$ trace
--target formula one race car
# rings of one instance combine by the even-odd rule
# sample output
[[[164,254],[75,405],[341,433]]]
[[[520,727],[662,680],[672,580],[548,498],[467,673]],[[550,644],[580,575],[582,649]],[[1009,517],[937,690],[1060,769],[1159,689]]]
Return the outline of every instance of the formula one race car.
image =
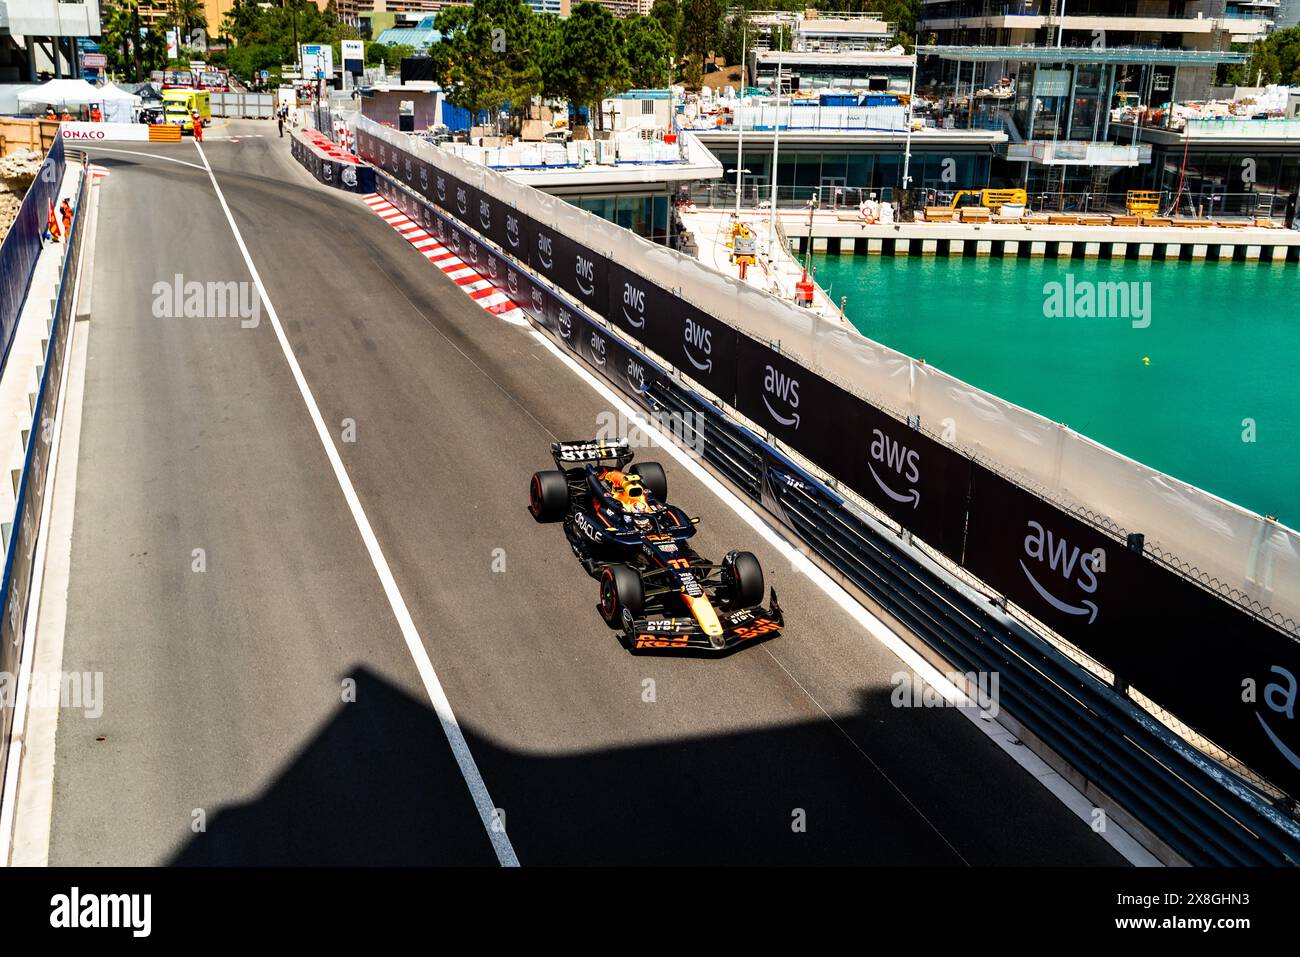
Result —
[[[667,503],[667,478],[661,465],[651,462],[639,463],[632,472],[628,467],[634,455],[626,439],[610,442],[595,440],[552,443],[551,452],[557,469],[535,472],[530,483],[530,512],[538,522],[561,522],[573,551],[589,574],[600,582],[598,609],[609,627],[621,629],[625,646],[634,651],[681,650],[718,653],[779,634],[785,622],[773,589],[769,609],[761,607],[764,591],[763,571],[751,552],[731,551],[717,564],[705,560],[687,544],[700,520]]]

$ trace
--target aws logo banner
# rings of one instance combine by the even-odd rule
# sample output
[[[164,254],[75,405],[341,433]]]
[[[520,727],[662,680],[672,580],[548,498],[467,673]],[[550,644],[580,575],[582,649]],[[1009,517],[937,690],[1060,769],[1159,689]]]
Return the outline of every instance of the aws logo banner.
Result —
[[[854,398],[792,359],[744,335],[738,337],[736,404],[748,418],[805,455],[832,474],[840,476],[852,475],[855,467],[867,468],[858,448],[864,434]],[[905,490],[904,475],[893,478]]]
[[[730,402],[736,394],[736,363],[738,334],[736,330],[652,284],[629,276],[626,270],[622,270],[623,279],[611,276],[610,303],[617,324],[716,396]],[[642,320],[643,326],[636,327],[633,320]]]
[[[838,393],[834,420],[853,429],[860,459],[843,474],[842,480],[905,528],[955,560],[960,560],[970,482],[970,460],[906,423],[884,413],[855,396]]]
[[[552,241],[554,269],[550,273],[556,282],[567,291],[602,315],[608,315],[606,304],[608,300],[608,259],[563,236],[553,234]]]
[[[608,269],[608,298],[611,312],[608,318],[614,324],[638,340],[649,344],[654,332],[652,328],[658,318],[664,316],[669,310],[673,298],[658,286],[636,273],[616,263],[610,263]]]
[[[1142,561],[1118,541],[981,466],[972,466],[970,514],[966,540],[965,564],[975,574],[1098,659],[1105,660],[1118,647],[1122,651],[1132,619],[1131,610],[1124,608],[1130,595],[1144,590]]]

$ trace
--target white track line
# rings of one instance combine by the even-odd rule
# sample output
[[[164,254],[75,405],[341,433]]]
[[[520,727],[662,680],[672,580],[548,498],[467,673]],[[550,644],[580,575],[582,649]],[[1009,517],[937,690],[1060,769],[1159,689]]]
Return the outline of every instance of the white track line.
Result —
[[[140,151],[110,148],[90,144],[87,148],[96,152],[104,152],[145,157],[183,165],[202,171],[204,167],[198,164],[174,158]]]
[[[262,302],[344,496],[407,645],[501,866],[518,866],[519,862],[453,711],[370,523],[362,506],[330,433],[285,333],[276,312],[200,143],[194,142]]]

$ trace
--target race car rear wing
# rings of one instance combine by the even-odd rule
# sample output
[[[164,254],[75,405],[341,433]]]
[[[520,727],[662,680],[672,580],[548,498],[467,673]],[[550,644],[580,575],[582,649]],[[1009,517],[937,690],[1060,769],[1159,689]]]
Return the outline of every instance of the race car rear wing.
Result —
[[[552,443],[551,448],[552,455],[557,467],[562,469],[582,464],[613,462],[616,468],[621,468],[635,456],[627,439],[604,441],[597,439],[585,440],[563,441]]]

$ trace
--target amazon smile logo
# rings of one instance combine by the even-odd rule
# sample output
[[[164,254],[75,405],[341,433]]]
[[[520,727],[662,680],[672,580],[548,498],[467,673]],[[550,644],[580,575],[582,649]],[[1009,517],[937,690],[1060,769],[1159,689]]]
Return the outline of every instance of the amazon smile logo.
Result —
[[[636,288],[630,283],[625,283],[623,295],[623,317],[634,328],[641,329],[645,327],[646,318],[644,314],[646,298],[646,294],[644,290]]]
[[[511,213],[507,213],[506,218],[506,234],[509,245],[513,248],[518,248],[521,242],[520,235],[519,221],[517,215]]]
[[[763,401],[769,413],[776,422],[788,426],[792,425],[796,430],[800,427],[801,417],[797,410],[799,405],[799,381],[793,377],[785,375],[768,364],[765,368]],[[776,399],[785,411],[779,411],[773,407],[771,399]]]
[[[1298,687],[1296,675],[1284,667],[1272,665],[1269,673],[1279,676],[1283,681],[1269,683],[1264,690],[1262,705],[1269,711],[1284,718],[1290,722],[1294,722]],[[1286,744],[1261,712],[1256,710],[1256,717],[1269,740],[1288,762],[1300,770],[1300,755]],[[1243,696],[1248,700],[1253,700],[1253,678],[1250,683],[1251,693]]]
[[[579,254],[575,258],[575,274],[576,284],[583,294],[589,296],[594,295],[594,262]]]
[[[919,453],[886,436],[881,429],[873,429],[868,466],[872,476],[878,486],[889,498],[901,503],[910,503],[914,509],[919,505],[920,493],[915,487],[919,480]],[[899,493],[883,480],[876,470],[876,465],[880,465],[883,471],[891,472],[911,486],[906,493]]]
[[[445,202],[446,196],[446,180],[444,176],[439,176],[436,178],[435,187],[437,196],[440,202]]]
[[[458,210],[463,217],[467,213],[468,207],[468,193],[466,188],[462,187],[458,187],[456,193],[456,202]]]
[[[480,224],[484,230],[491,230],[491,211],[490,202],[486,199],[480,199],[479,220]]]
[[[1100,557],[1099,552],[1085,552],[1034,521],[1028,521],[1029,532],[1024,541],[1025,558],[1020,559],[1020,565],[1027,579],[1036,592],[1056,610],[1072,616],[1087,616],[1087,623],[1091,624],[1097,619],[1098,605],[1091,598],[1074,596],[1062,599],[1058,592],[1076,590],[1084,595],[1095,595],[1098,588],[1097,570]],[[1026,558],[1034,562],[1032,566],[1026,564]]]
[[[711,332],[702,325],[687,317],[684,329],[684,338],[683,349],[687,359],[698,371],[711,372],[713,367],[711,355]],[[697,359],[696,354],[703,356],[703,359]]]
[[[537,236],[537,250],[540,261],[544,268],[549,271],[553,265],[553,259],[552,238],[545,234],[539,232]]]

